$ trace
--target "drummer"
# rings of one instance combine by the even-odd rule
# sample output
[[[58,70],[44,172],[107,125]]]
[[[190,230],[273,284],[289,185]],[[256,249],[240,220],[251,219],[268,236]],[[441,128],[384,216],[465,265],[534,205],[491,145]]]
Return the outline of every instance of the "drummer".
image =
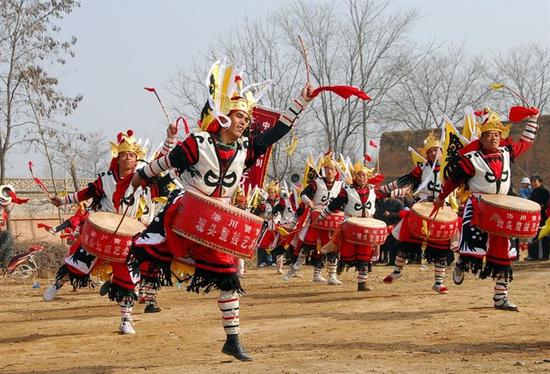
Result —
[[[331,213],[339,210],[344,212],[347,217],[356,217],[369,218],[373,217],[375,210],[376,191],[374,185],[368,183],[374,182],[375,173],[374,169],[370,169],[365,165],[359,161],[354,166],[351,172],[352,173],[353,183],[350,185],[345,184],[336,198],[334,198],[324,210],[318,219],[323,220]],[[368,273],[371,271],[371,261],[377,249],[372,246],[356,244],[341,240],[340,251],[340,261],[339,265],[350,266],[355,266],[357,271],[358,291],[368,291],[373,290],[367,284]]]
[[[338,173],[335,160],[333,159],[331,150],[323,157],[322,166],[325,177],[319,177],[310,181],[306,188],[300,194],[302,203],[311,209],[322,209],[328,205],[339,193],[344,182],[337,180]],[[321,275],[322,270],[324,266],[324,256],[317,249],[318,245],[323,246],[329,242],[331,234],[330,230],[319,230],[311,225],[311,223],[303,228],[299,235],[300,241],[295,249],[300,252],[297,259],[285,275],[283,279],[287,281],[294,277],[309,254],[311,257],[311,263],[314,267],[313,282],[322,283],[327,282]],[[328,253],[326,257],[328,264],[329,285],[341,285],[341,281],[337,280],[337,264],[338,258],[337,253]]]
[[[273,257],[281,253],[272,253],[276,245],[278,223],[280,223],[281,215],[285,208],[284,201],[279,196],[279,183],[276,181],[272,181],[266,188],[265,192],[262,190],[260,194],[261,201],[252,213],[264,219],[264,220],[268,227],[258,246],[258,266],[261,267],[271,265],[268,261],[268,251]]]
[[[518,311],[518,306],[510,301],[508,297],[509,283],[513,277],[511,264],[516,255],[511,251],[509,238],[483,232],[472,224],[473,211],[472,198],[481,194],[488,194],[507,195],[511,186],[511,162],[524,153],[532,146],[539,127],[537,123],[539,114],[531,115],[525,118],[525,128],[519,141],[513,142],[507,136],[510,129],[503,125],[496,113],[487,108],[483,112],[482,123],[477,126],[481,131],[481,137],[459,151],[459,159],[458,164],[451,176],[445,182],[443,190],[434,203],[435,207],[442,207],[445,199],[454,189],[462,185],[466,185],[473,196],[467,202],[464,210],[461,236],[459,247],[460,256],[453,274],[453,279],[456,284],[462,284],[464,277],[464,272],[471,271],[476,275],[479,271],[480,278],[492,277],[495,281],[493,300],[495,309]],[[485,257],[485,267],[482,266]]]
[[[243,172],[256,162],[257,158],[266,152],[267,148],[288,133],[311,100],[312,88],[308,85],[303,88],[301,95],[291,101],[290,107],[282,115],[274,127],[256,135],[246,136],[255,100],[249,96],[242,97],[242,79],[235,75],[230,79],[235,81],[237,89],[233,92],[217,92],[217,96],[211,96],[201,114],[202,131],[192,134],[167,155],[151,163],[137,172],[132,183],[136,186],[163,171],[175,168],[187,180],[189,188],[202,194],[229,201],[237,188]],[[190,244],[176,235],[169,225],[178,205],[174,203],[182,196],[175,193],[147,230],[135,239],[128,258],[128,265],[133,276],[139,276],[139,266],[142,261],[151,260],[167,270],[173,256],[181,257],[191,254],[195,261],[195,273],[187,291],[196,292],[203,290],[206,294],[213,288],[219,289],[218,306],[222,314],[222,322],[227,338],[221,352],[247,362],[252,359],[239,340],[239,296],[244,293],[238,274],[236,257],[198,244]],[[209,102],[219,103],[219,107],[224,109],[224,113],[217,113],[210,107]],[[216,83],[210,85],[223,89],[228,86],[218,87]],[[210,75],[209,81],[216,78]]]
[[[422,246],[426,246],[425,253],[427,261],[434,263],[434,282],[432,289],[440,294],[448,294],[448,289],[444,284],[447,263],[446,259],[451,252],[451,241],[425,240],[420,235],[410,232],[406,215],[393,229],[392,235],[399,241],[394,270],[384,278],[384,282],[389,284],[400,278],[407,259],[411,259],[418,253],[422,253]],[[422,150],[428,161],[415,167],[411,172],[380,188],[381,192],[388,195],[394,190],[409,186],[417,190],[415,202],[434,201],[441,192],[441,183],[439,177],[440,166],[438,160],[441,146],[439,139],[431,132],[424,141]]]
[[[132,129],[118,134],[116,143],[111,143],[112,158],[108,171],[101,173],[96,181],[79,191],[62,197],[56,196],[52,198],[52,203],[56,206],[71,204],[76,204],[92,198],[91,210],[122,213],[126,211],[126,216],[134,218],[138,212],[138,204],[126,205],[122,199],[132,179],[138,160],[143,159],[146,151],[136,142]],[[67,279],[75,289],[86,287],[90,284],[90,274],[94,268],[100,265],[102,260],[84,249],[81,245],[80,240],[76,240],[70,248],[64,264],[59,268],[53,285],[46,290],[43,297],[45,301],[52,301]],[[110,297],[117,298],[115,294],[118,285],[128,282],[124,263],[111,263],[113,270],[112,284],[107,282],[110,287]],[[145,281],[143,287],[148,290],[145,313],[156,312],[160,310],[156,304],[156,288],[151,277],[150,282]],[[119,298],[122,316],[120,328],[121,332],[126,333],[131,331],[125,321],[130,316],[133,303],[125,298]],[[167,137],[162,151],[167,152],[175,145],[176,128],[172,127],[167,130]],[[151,194],[150,188],[142,190],[144,194]],[[153,275],[156,270],[150,269]],[[153,279],[156,283],[156,274]],[[133,285],[130,281],[129,285]]]

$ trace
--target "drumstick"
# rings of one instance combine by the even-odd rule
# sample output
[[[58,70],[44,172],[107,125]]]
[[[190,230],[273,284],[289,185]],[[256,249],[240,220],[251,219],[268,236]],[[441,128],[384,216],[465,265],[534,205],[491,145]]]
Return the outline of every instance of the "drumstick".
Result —
[[[122,216],[112,236],[115,236],[117,233],[123,222],[125,218],[129,208],[132,204],[129,203],[126,198],[123,198],[123,204],[126,199],[126,207]],[[135,190],[134,190],[131,196],[132,197],[134,196]]]
[[[307,57],[307,52],[305,48],[305,46],[301,37],[298,34],[298,37],[302,50],[305,64],[306,68],[306,82],[309,87],[310,81],[310,68]]]

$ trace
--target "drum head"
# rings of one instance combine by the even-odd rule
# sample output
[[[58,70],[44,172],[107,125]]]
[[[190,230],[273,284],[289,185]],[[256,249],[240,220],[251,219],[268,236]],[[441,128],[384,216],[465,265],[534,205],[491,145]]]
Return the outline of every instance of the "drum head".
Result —
[[[419,202],[415,203],[411,209],[417,214],[421,217],[430,220],[434,219],[429,217],[433,209],[433,203],[429,202]],[[453,222],[457,220],[458,216],[450,207],[444,206],[438,212],[435,221],[442,222]]]
[[[533,201],[518,197],[514,196],[502,195],[488,195],[482,194],[479,199],[491,205],[498,207],[508,208],[513,210],[522,211],[536,212],[540,210],[540,206]]]
[[[376,228],[382,228],[386,227],[386,223],[380,220],[372,218],[351,217],[351,218],[346,219],[348,223],[363,227]]]
[[[225,199],[217,199],[213,197],[197,192],[191,190],[187,190],[184,192],[190,196],[187,196],[196,200],[201,201],[208,205],[213,206],[218,208],[235,214],[257,222],[263,222],[263,219],[247,211],[238,208],[232,205]]]
[[[89,222],[97,227],[109,232],[114,233],[123,216],[117,213],[105,212],[93,212],[88,218]],[[116,234],[127,236],[132,236],[146,229],[144,224],[133,218],[126,216]]]

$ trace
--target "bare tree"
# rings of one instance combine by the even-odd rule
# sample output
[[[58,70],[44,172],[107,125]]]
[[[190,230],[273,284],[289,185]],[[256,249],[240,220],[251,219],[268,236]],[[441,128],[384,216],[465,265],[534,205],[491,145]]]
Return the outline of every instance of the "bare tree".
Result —
[[[490,76],[494,82],[503,83],[516,91],[527,100],[530,105],[538,107],[542,112],[549,103],[550,99],[550,48],[535,43],[524,46],[518,47],[508,50],[496,52],[491,60],[492,63]],[[507,90],[498,90],[499,98],[504,99],[498,109],[504,110],[513,105],[526,105],[514,96]]]
[[[439,126],[440,119],[443,114],[447,115],[453,122],[462,117],[466,106],[476,107],[487,99],[488,95],[489,80],[487,76],[487,69],[481,57],[469,57],[463,46],[457,47],[451,47],[444,51],[436,51],[431,53],[429,57],[424,59],[412,72],[398,83],[388,96],[384,118],[384,122],[390,125],[414,129],[426,129]]]
[[[295,49],[300,48],[295,37],[300,34],[304,38],[311,57],[312,76],[316,85],[347,84],[357,86],[368,93],[372,100],[368,104],[355,99],[345,101],[333,95],[322,95],[313,105],[316,120],[322,125],[327,146],[337,151],[355,154],[361,149],[365,154],[368,135],[366,122],[379,122],[380,116],[378,108],[383,103],[388,92],[407,75],[426,53],[423,48],[420,54],[412,53],[412,46],[404,38],[417,17],[415,11],[388,13],[388,2],[348,0],[343,6],[336,2],[311,3],[301,0],[288,6],[281,15],[281,24],[287,35],[289,42]]]
[[[79,5],[76,0],[41,1],[21,0],[3,0],[0,9],[0,71],[0,95],[3,124],[0,133],[0,183],[4,183],[7,157],[10,151],[14,146],[28,142],[28,133],[35,128],[36,118],[50,118],[56,113],[68,114],[75,109],[81,97],[70,98],[62,95],[57,89],[58,80],[49,75],[40,64],[42,63],[65,64],[65,56],[74,56],[71,47],[77,42],[74,37],[69,41],[57,41],[54,35],[60,31],[56,22],[74,10]]]
[[[198,119],[206,98],[206,90],[204,80],[209,64],[224,55],[230,61],[244,67],[246,84],[260,82],[271,79],[272,85],[262,100],[260,104],[273,108],[285,108],[291,96],[298,91],[303,83],[299,78],[298,70],[300,62],[300,55],[286,46],[279,27],[277,17],[269,14],[264,21],[252,22],[246,17],[241,25],[229,36],[210,46],[204,55],[200,63],[195,63],[188,71],[181,69],[170,81],[168,85],[169,90],[178,100],[177,106],[182,108],[181,112],[194,121]],[[285,153],[285,147],[293,140],[290,136],[273,148],[271,167],[269,177],[273,179],[279,179],[287,170],[292,168],[292,159]],[[309,131],[304,125],[293,129],[293,135],[299,137],[302,143]]]

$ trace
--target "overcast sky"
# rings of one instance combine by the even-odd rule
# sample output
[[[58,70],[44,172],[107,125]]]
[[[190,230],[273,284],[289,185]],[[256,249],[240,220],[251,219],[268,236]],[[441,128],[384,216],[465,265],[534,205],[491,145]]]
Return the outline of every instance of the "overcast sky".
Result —
[[[284,1],[248,0],[196,0],[192,1],[172,0],[82,0],[80,7],[62,22],[62,36],[67,37],[73,35],[77,37],[76,58],[70,60],[61,70],[59,76],[64,92],[68,95],[84,94],[84,98],[77,111],[66,121],[86,132],[101,130],[110,139],[115,137],[118,131],[133,128],[138,134],[149,137],[155,142],[161,141],[165,123],[163,115],[153,95],[143,90],[144,86],[156,86],[168,106],[172,100],[163,87],[177,68],[189,66],[211,42],[221,35],[226,35],[239,24],[239,20],[246,15],[252,19],[260,19],[285,3]],[[525,44],[532,41],[550,45],[550,0],[396,0],[391,7],[398,9],[416,8],[422,16],[409,36],[419,43],[430,41],[464,43],[473,54],[489,49],[501,49]],[[25,166],[29,158],[37,160],[41,157],[27,154],[9,158],[8,175],[28,177]]]

